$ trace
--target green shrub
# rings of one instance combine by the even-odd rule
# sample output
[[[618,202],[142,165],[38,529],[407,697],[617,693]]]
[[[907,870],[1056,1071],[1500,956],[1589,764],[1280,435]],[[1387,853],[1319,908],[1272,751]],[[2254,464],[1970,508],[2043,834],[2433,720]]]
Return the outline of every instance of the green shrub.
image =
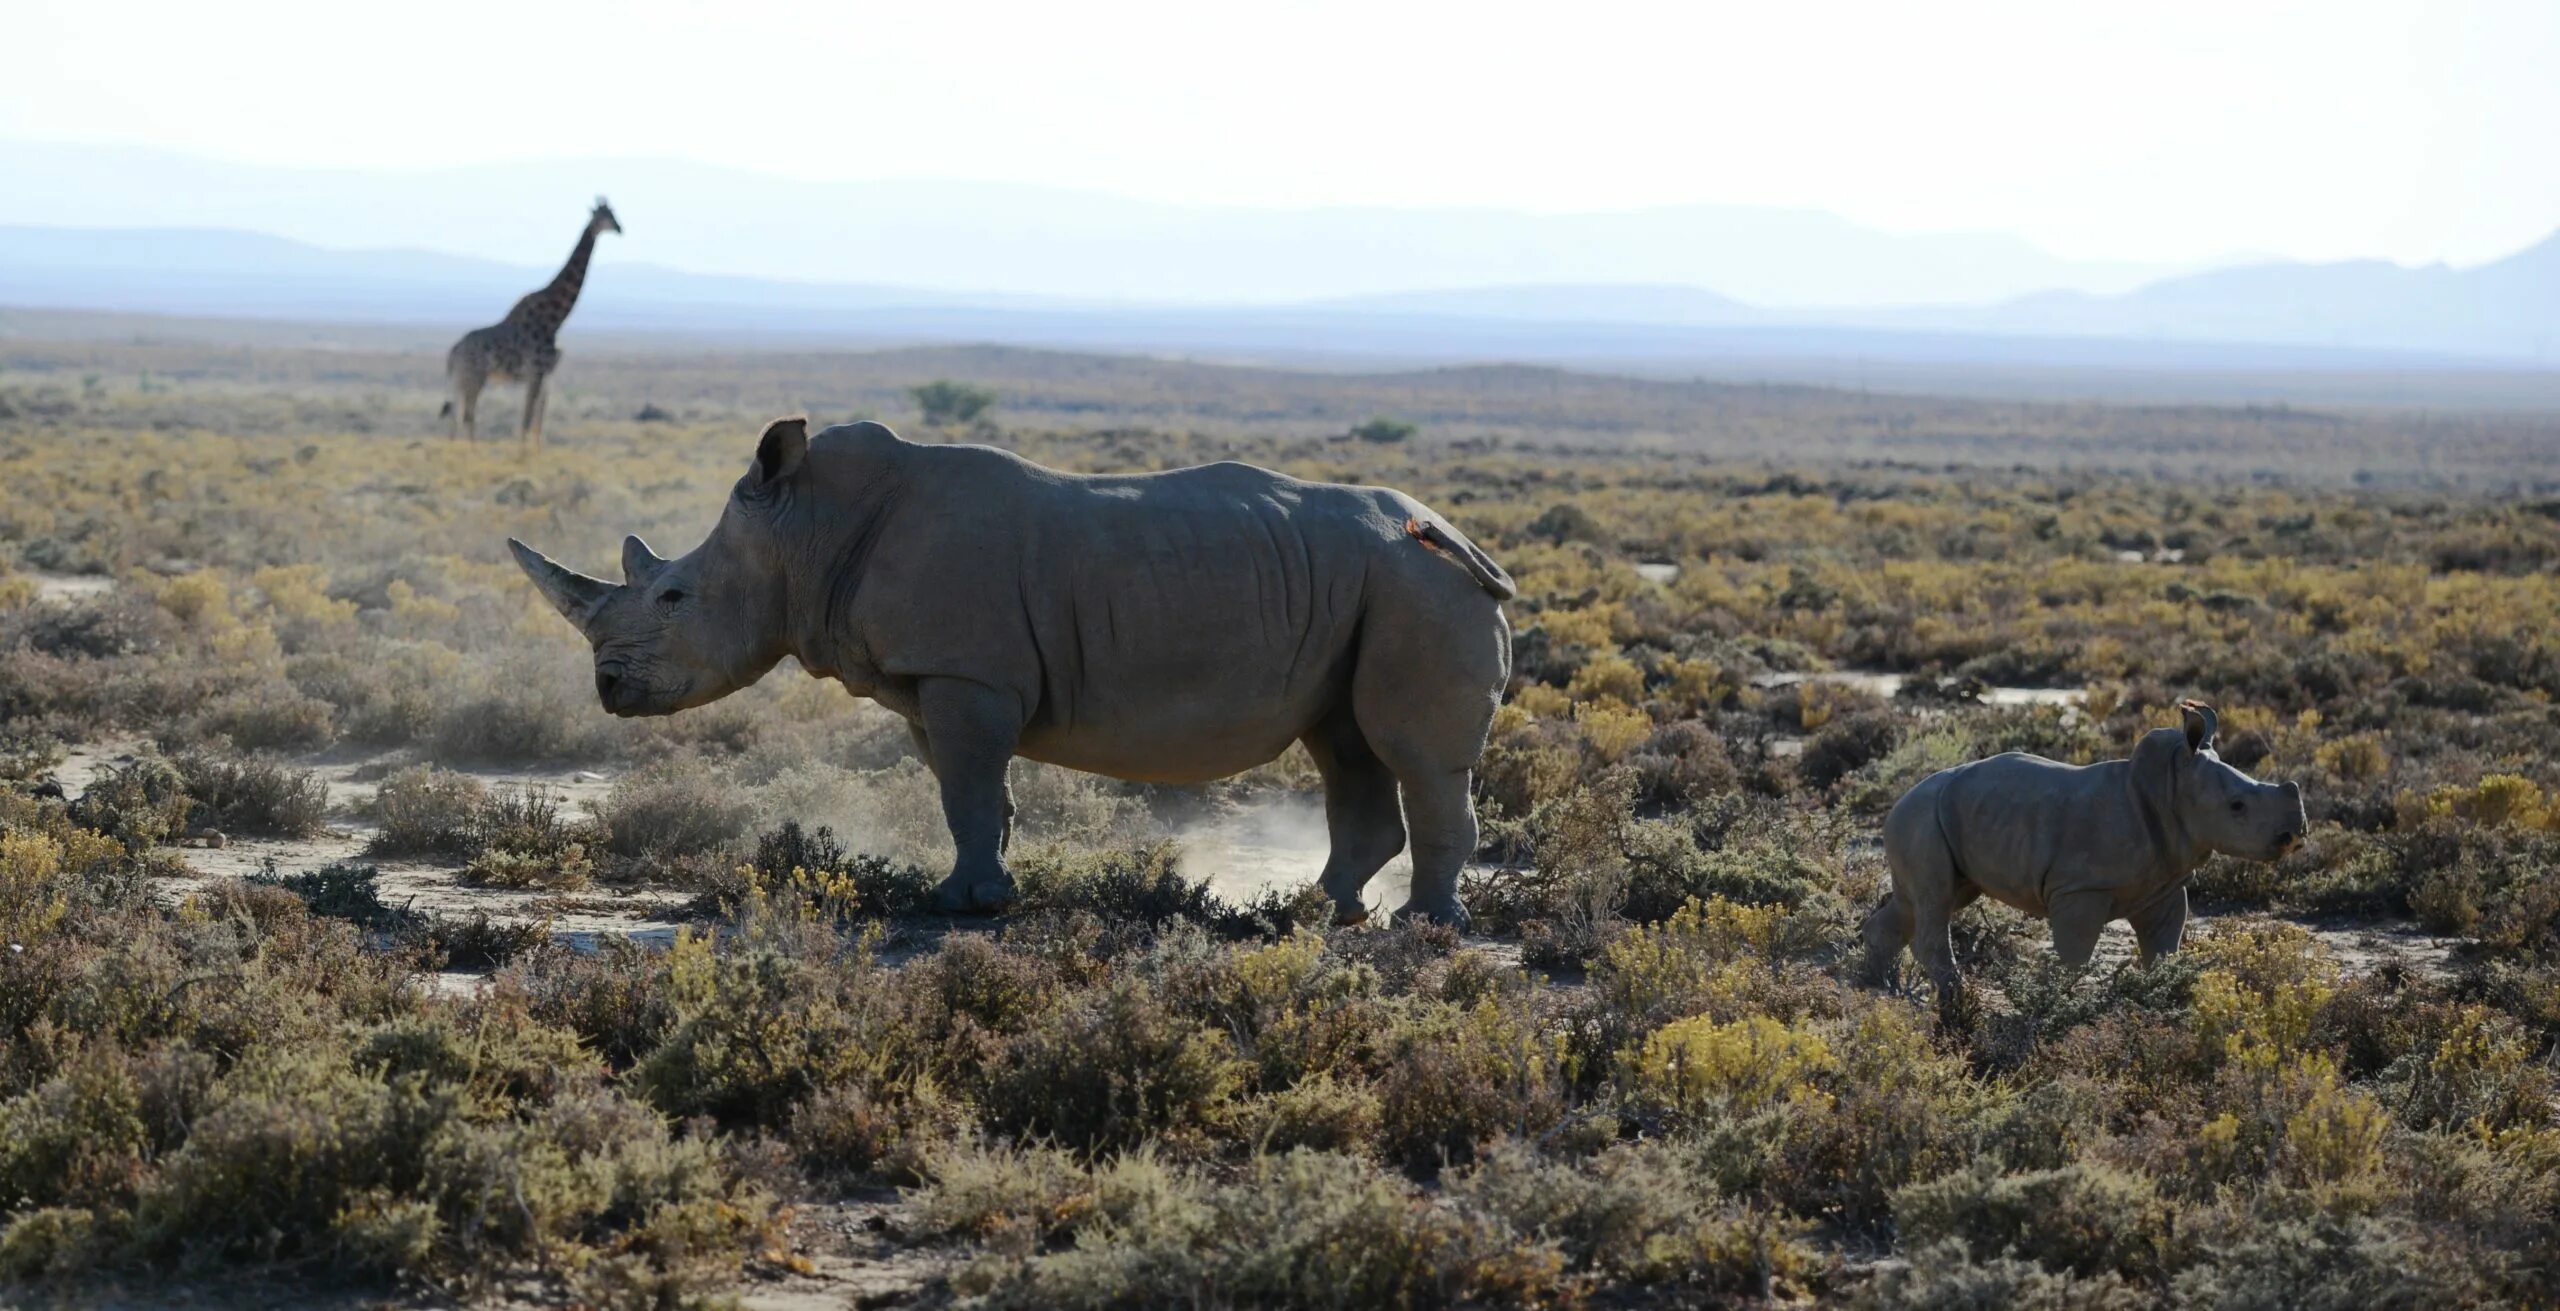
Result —
[[[490,800],[487,789],[475,778],[424,765],[397,772],[379,784],[371,809],[379,829],[370,846],[377,854],[399,856],[429,855],[464,859],[480,850],[484,835],[483,817]]]
[[[199,818],[225,833],[299,838],[319,833],[328,809],[328,790],[315,771],[297,770],[269,760],[215,757],[201,752],[179,756],[175,763],[188,795],[199,808]]]
[[[206,704],[195,719],[199,734],[222,737],[241,750],[297,752],[319,750],[335,738],[334,711],[329,704],[282,685],[259,688],[218,697]]]
[[[338,862],[303,874],[285,876],[271,871],[252,877],[251,882],[271,884],[293,894],[314,914],[347,921],[362,929],[389,931],[410,928],[422,923],[422,917],[405,907],[391,907],[381,900],[378,890],[379,871],[372,866]]]
[[[2085,1277],[2114,1272],[2139,1282],[2157,1278],[2168,1262],[2174,1210],[2145,1178],[2098,1165],[2078,1163],[2057,1169],[2004,1176],[1984,1161],[1974,1167],[1901,1188],[1893,1196],[1893,1211],[1903,1242],[1921,1248],[1944,1240],[1959,1243],[1978,1262],[2014,1254]]]
[[[664,1036],[631,1070],[631,1082],[656,1108],[675,1116],[709,1115],[729,1124],[780,1128],[801,1099],[822,1088],[877,1087],[888,1073],[885,1008],[890,1001],[865,962],[846,968],[765,935],[749,933],[739,945],[717,952],[707,940],[682,936],[669,954],[671,1023]]]
[[[921,412],[925,424],[936,426],[972,423],[997,400],[995,393],[985,388],[966,383],[947,380],[938,380],[910,388],[909,392]]]
[[[2497,1287],[2498,1269],[2459,1242],[2398,1220],[2318,1214],[2289,1219],[2280,1212],[2264,1217],[2237,1217],[2202,1226],[2201,1250],[2171,1283],[2171,1297],[2180,1305],[2209,1305],[2243,1311],[2356,1311],[2377,1307],[2418,1309],[2519,1304],[2516,1290]]]
[[[182,835],[195,801],[188,795],[184,777],[173,764],[155,757],[148,757],[111,769],[95,780],[70,808],[72,821],[115,838],[130,851],[139,852]]]
[[[472,841],[480,848],[458,876],[466,885],[570,891],[587,886],[597,871],[588,849],[598,836],[590,826],[572,824],[561,817],[556,796],[543,787],[531,785],[495,790],[476,814]]]
[[[927,1076],[919,1075],[903,1084],[886,1084],[876,1089],[857,1086],[822,1087],[793,1109],[785,1137],[801,1167],[817,1178],[846,1183],[912,1184],[928,1176],[932,1156],[959,1137],[965,1122],[965,1108]]]
[[[719,851],[744,836],[753,810],[747,801],[700,766],[672,765],[638,770],[616,781],[608,798],[596,810],[608,850],[623,857],[666,859]]]
[[[745,867],[772,884],[784,883],[797,871],[843,881],[850,886],[860,911],[867,916],[897,918],[929,911],[938,879],[917,867],[876,856],[848,853],[828,826],[807,831],[797,820],[788,820],[759,836]],[[720,886],[705,890],[714,906],[724,903],[734,905],[745,888],[724,878]]]
[[[1588,1279],[1594,1291],[1619,1288],[1684,1289],[1711,1297],[1780,1299],[1803,1289],[1819,1268],[1818,1260],[1800,1241],[1800,1225],[1723,1200],[1712,1176],[1678,1149],[1659,1142],[1617,1146],[1585,1161],[1544,1158],[1517,1142],[1506,1142],[1447,1181],[1447,1196],[1461,1212],[1488,1217],[1512,1233],[1554,1242],[1567,1270]]]
[[[1503,1135],[1536,1139],[1559,1126],[1567,1116],[1563,1041],[1527,997],[1486,999],[1464,1010],[1445,1005],[1429,1008],[1394,1028],[1383,1040],[1375,1082],[1380,1104],[1380,1148],[1387,1160],[1417,1175],[1430,1175],[1446,1165],[1470,1161],[1481,1146]]]
[[[2112,1274],[2090,1278],[2049,1270],[2033,1262],[2003,1256],[1977,1262],[1960,1244],[1950,1243],[1912,1251],[1902,1263],[1880,1269],[1848,1304],[1860,1311],[2146,1311],[2157,1304],[2152,1295]]]
[[[1798,775],[1812,788],[1824,790],[1892,750],[1902,734],[1901,719],[1891,711],[1864,709],[1826,724],[1807,741],[1797,763]]]
[[[1237,1109],[1239,1136],[1254,1145],[1258,1153],[1281,1154],[1299,1148],[1356,1155],[1367,1152],[1378,1135],[1380,1111],[1378,1096],[1361,1083],[1338,1081],[1328,1075],[1320,1075],[1257,1097]]]
[[[1160,994],[1129,980],[1065,1000],[1007,1045],[985,1099],[990,1122],[1008,1131],[1039,1135],[1075,1148],[1132,1147],[1157,1137],[1178,1142],[1222,1127],[1232,1113],[1231,1100],[1247,1074],[1226,1035],[1177,1010]]]
[[[1544,1245],[1423,1202],[1407,1183],[1357,1159],[1300,1150],[1280,1157],[1256,1157],[1244,1178],[1217,1185],[1140,1158],[1126,1158],[1077,1182],[1063,1161],[1049,1167],[1058,1183],[1036,1194],[1048,1212],[1083,1211],[1085,1219],[1058,1227],[1075,1233],[1074,1246],[1035,1255],[1027,1243],[996,1248],[1021,1254],[965,1270],[957,1285],[1002,1306],[1092,1308],[1181,1304],[1213,1290],[1216,1304],[1234,1307],[1544,1305],[1565,1295],[1559,1260]]]

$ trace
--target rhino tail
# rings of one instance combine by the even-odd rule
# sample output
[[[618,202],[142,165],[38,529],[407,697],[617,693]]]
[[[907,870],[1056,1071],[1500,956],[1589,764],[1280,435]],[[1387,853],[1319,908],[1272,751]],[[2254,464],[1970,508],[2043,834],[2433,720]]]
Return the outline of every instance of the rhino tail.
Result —
[[[1498,564],[1462,535],[1440,524],[1409,517],[1405,526],[1408,534],[1427,548],[1449,556],[1461,563],[1480,587],[1499,601],[1508,601],[1517,597],[1516,583]]]

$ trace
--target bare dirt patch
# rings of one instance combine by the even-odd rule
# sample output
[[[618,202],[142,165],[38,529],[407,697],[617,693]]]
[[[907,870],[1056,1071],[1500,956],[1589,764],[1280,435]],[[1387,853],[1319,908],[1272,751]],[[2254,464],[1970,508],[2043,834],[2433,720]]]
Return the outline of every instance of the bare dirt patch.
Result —
[[[461,882],[462,862],[372,856],[367,853],[379,827],[362,814],[381,778],[408,760],[400,756],[331,752],[297,761],[297,767],[315,770],[329,790],[330,826],[315,837],[298,839],[226,837],[221,847],[187,846],[179,851],[187,874],[163,880],[163,891],[174,899],[188,895],[217,878],[304,874],[336,863],[357,862],[377,868],[379,893],[386,905],[463,918],[485,914],[493,923],[509,926],[544,924],[554,938],[586,950],[611,934],[659,944],[672,941],[688,896],[669,889],[595,889],[570,898],[550,891],[469,886]],[[565,768],[548,770],[464,770],[492,789],[534,786],[550,791],[568,812],[589,814],[611,792],[612,775],[592,769]],[[119,737],[70,748],[56,774],[68,797],[77,798],[107,771],[133,762],[148,746],[138,739]]]

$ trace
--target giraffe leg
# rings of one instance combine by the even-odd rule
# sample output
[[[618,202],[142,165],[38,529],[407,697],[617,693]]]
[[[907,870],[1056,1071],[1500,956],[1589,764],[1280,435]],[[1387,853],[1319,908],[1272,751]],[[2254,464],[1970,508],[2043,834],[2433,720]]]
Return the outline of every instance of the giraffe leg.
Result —
[[[466,376],[460,384],[459,420],[462,437],[475,444],[477,440],[477,406],[484,383],[483,378]]]
[[[527,446],[537,448],[541,445],[542,422],[547,400],[547,373],[532,374],[528,382],[522,437]]]

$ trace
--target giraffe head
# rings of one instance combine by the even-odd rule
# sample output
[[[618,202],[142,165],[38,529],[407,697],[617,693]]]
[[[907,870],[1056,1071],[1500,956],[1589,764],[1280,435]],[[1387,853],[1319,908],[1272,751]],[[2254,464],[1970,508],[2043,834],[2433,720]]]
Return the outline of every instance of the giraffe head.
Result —
[[[598,234],[608,231],[620,235],[623,230],[611,208],[604,198],[599,195],[591,212],[590,231]]]

